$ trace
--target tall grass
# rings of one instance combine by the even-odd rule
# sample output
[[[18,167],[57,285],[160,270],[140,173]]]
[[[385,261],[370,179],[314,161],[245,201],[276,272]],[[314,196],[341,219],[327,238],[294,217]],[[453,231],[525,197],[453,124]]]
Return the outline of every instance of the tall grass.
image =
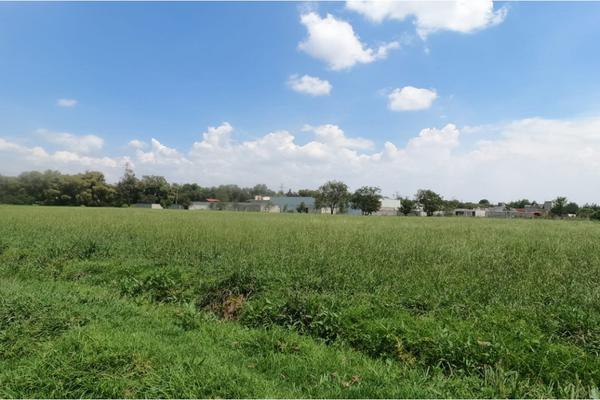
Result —
[[[586,221],[506,220],[445,218],[361,217],[108,209],[25,207],[2,207],[0,216],[0,397],[590,397],[600,384],[600,224]]]

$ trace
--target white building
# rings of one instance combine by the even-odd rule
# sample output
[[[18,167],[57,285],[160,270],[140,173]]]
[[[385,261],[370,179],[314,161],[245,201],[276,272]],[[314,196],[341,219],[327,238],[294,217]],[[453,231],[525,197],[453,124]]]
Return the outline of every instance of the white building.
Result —
[[[387,199],[385,198],[381,200],[381,206],[380,210],[373,215],[391,216],[395,216],[399,214],[399,209],[401,204],[399,199]]]

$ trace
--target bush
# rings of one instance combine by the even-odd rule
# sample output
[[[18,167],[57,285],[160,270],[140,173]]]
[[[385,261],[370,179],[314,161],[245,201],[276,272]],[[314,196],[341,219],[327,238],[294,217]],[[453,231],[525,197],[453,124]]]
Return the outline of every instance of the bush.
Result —
[[[590,215],[590,219],[593,220],[600,221],[600,210],[598,210],[596,211]]]

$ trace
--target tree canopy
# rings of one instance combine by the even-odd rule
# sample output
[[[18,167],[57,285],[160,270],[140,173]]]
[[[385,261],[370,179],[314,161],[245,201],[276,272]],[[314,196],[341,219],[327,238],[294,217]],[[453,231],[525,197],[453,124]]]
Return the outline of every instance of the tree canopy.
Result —
[[[421,189],[417,192],[415,200],[423,207],[423,211],[429,216],[433,215],[433,213],[441,209],[443,205],[443,198],[438,194],[431,190],[427,189]]]
[[[338,210],[343,209],[347,206],[350,195],[346,184],[340,181],[329,181],[319,187],[317,195],[317,200],[320,205],[330,208],[330,214],[334,214],[336,209]]]
[[[354,192],[351,197],[351,202],[352,208],[356,209],[360,209],[363,215],[370,215],[373,213],[378,211],[381,207],[381,201],[382,197],[380,188],[376,187],[363,186]]]

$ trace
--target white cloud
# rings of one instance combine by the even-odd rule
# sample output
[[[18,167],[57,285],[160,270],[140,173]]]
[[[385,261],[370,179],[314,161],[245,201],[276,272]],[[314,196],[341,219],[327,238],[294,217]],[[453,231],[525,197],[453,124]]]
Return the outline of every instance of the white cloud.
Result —
[[[432,33],[441,30],[445,30],[465,33],[469,33],[502,23],[508,10],[504,7],[494,11],[493,0],[427,1],[391,1],[379,0],[377,1],[348,1],[346,4],[349,9],[358,12],[374,22],[381,22],[386,19],[392,19],[401,21],[412,17],[418,34],[423,38]]]
[[[310,131],[314,133],[316,137],[320,142],[335,148],[364,149],[369,149],[373,148],[373,142],[367,139],[359,138],[349,138],[344,134],[343,130],[336,125],[328,124],[327,124],[314,127],[310,125],[305,125],[302,130],[306,132]]]
[[[147,153],[140,149],[137,150],[137,157],[140,162],[145,163],[164,165],[176,165],[188,163],[187,159],[175,149],[164,145],[156,139],[152,138],[151,141],[151,148]]]
[[[288,86],[297,92],[308,94],[314,96],[318,96],[329,95],[332,89],[332,85],[326,80],[323,80],[317,77],[314,77],[307,75],[300,76],[296,75],[291,75],[288,81]]]
[[[136,149],[144,149],[148,146],[147,145],[145,142],[135,139],[133,140],[131,140],[128,144],[129,147]]]
[[[307,28],[308,36],[305,40],[299,44],[299,49],[316,58],[326,62],[332,70],[340,70],[349,68],[358,63],[370,63],[386,57],[389,50],[400,47],[398,42],[391,42],[383,45],[375,50],[364,45],[356,34],[351,24],[345,21],[337,19],[328,13],[324,19],[314,12],[301,15],[301,23]]]
[[[203,133],[203,142],[196,142],[192,145],[194,149],[199,149],[208,148],[208,149],[220,147],[226,147],[229,145],[231,138],[231,133],[233,132],[233,128],[228,122],[224,122],[224,123],[217,127],[209,127],[207,131]]]
[[[434,100],[438,97],[436,91],[430,89],[418,88],[411,86],[406,86],[406,87],[394,89],[388,96],[389,103],[388,104],[389,109],[395,111],[411,111],[427,109],[431,106]]]
[[[42,137],[46,141],[62,147],[63,149],[67,149],[79,153],[90,153],[102,149],[104,144],[104,140],[98,136],[94,135],[79,135],[63,132],[53,132],[43,129],[37,130],[38,135]]]
[[[74,107],[76,104],[77,106],[78,101],[75,99],[68,99],[64,98],[62,99],[58,99],[57,102],[57,106],[62,107],[67,107],[65,108]]]
[[[207,129],[200,140],[183,150],[172,148],[154,139],[147,151],[131,149],[133,158],[102,155],[94,157],[63,149],[52,153],[38,146],[29,146],[0,137],[0,173],[16,174],[24,170],[52,168],[71,173],[92,169],[103,170],[112,181],[121,177],[125,161],[134,161],[137,175],[152,174],[162,175],[173,181],[215,185],[229,183],[244,185],[266,183],[272,187],[313,188],[330,179],[341,179],[354,188],[367,184],[381,187],[387,195],[397,192],[410,196],[420,188],[430,188],[442,193],[445,197],[476,201],[483,197],[495,201],[506,201],[525,197],[539,202],[562,194],[577,202],[600,201],[600,122],[600,118],[567,120],[532,118],[500,124],[468,128],[469,135],[453,124],[423,129],[411,137],[402,136],[378,146],[368,139],[348,136],[338,125],[305,126],[303,134],[311,137],[299,140],[290,131],[274,131],[251,140],[239,141],[232,137],[234,128],[227,123]]]
[[[102,156],[94,157],[67,150],[59,150],[52,153],[39,146],[29,147],[0,137],[0,172],[14,175],[24,171],[33,170],[55,169],[70,173],[78,173],[89,169],[100,170],[106,173],[109,179],[116,180],[122,171],[121,170],[125,163],[132,161],[127,157],[114,157]]]

